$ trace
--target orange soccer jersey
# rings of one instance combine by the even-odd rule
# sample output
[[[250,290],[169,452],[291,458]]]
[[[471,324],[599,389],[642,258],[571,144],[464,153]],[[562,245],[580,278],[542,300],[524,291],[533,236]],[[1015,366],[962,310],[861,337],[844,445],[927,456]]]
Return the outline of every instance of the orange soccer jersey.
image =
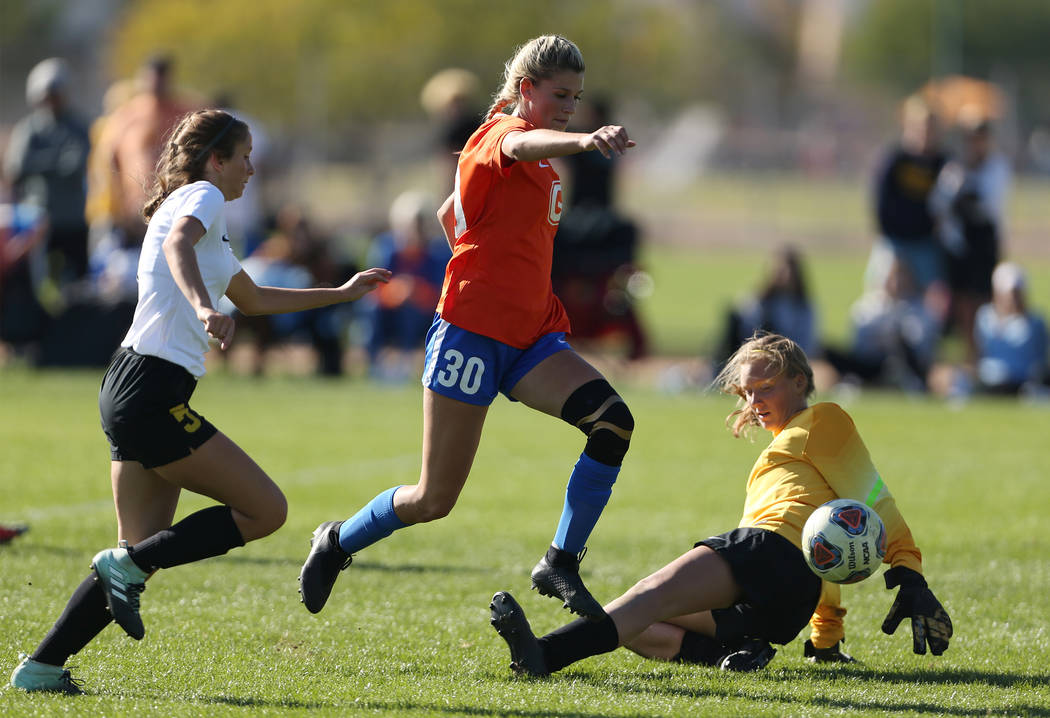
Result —
[[[438,311],[443,319],[459,327],[524,350],[546,333],[570,330],[570,323],[561,303],[553,293],[551,278],[553,242],[562,210],[561,180],[549,161],[516,162],[503,156],[500,144],[509,132],[534,130],[534,126],[520,118],[498,114],[476,130],[459,156],[454,193],[455,239],[452,259],[448,263]]]

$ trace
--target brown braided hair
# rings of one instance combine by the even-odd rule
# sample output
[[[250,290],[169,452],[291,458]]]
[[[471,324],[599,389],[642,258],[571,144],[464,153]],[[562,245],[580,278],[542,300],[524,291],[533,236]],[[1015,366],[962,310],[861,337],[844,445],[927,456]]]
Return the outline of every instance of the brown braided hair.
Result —
[[[249,129],[246,123],[223,111],[214,109],[206,109],[189,113],[183,116],[167,137],[166,144],[157,162],[153,187],[142,213],[147,222],[151,219],[156,210],[169,195],[180,187],[203,179],[206,163],[213,153],[224,159],[232,157],[236,145],[248,137]]]

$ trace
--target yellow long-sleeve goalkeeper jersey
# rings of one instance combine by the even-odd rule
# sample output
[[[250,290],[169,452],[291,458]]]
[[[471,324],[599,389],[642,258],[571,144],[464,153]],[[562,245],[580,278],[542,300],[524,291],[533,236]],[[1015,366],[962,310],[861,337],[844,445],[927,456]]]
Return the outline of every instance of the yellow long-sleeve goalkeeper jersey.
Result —
[[[921,554],[893,498],[875,468],[850,416],[838,404],[818,403],[804,410],[793,417],[756,460],[748,479],[744,511],[739,526],[763,528],[782,535],[800,548],[803,526],[813,510],[824,503],[837,498],[854,499],[873,507],[883,521],[887,534],[887,553],[884,561],[894,566],[904,565],[921,573]]]
[[[892,496],[876,470],[850,416],[835,403],[819,403],[800,412],[777,434],[756,461],[749,476],[741,527],[760,527],[780,534],[801,548],[801,533],[806,520],[819,505],[836,498],[848,498],[863,502],[875,509],[883,521],[887,534],[887,551],[884,562],[893,566],[902,565],[922,573],[921,554]],[[840,605],[840,586],[825,582],[819,605],[812,619],[812,641],[819,649],[833,645],[844,636],[843,620],[847,610]]]

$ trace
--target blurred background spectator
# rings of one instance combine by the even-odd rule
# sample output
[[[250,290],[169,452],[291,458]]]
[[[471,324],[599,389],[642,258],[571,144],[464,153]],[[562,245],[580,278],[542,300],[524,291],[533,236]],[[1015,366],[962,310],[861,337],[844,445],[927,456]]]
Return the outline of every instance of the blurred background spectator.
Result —
[[[70,105],[68,93],[70,80],[67,62],[60,58],[48,58],[37,64],[26,78],[26,100],[33,111],[14,126],[4,158],[4,173],[13,190],[15,203],[34,205],[44,212],[47,222],[45,248],[48,278],[59,290],[85,277],[88,264],[88,230],[84,214],[87,160],[90,148],[88,125]]]
[[[999,259],[1004,207],[1011,176],[1010,164],[995,145],[992,120],[975,107],[962,109],[959,122],[962,144],[958,158],[945,165],[930,196],[930,207],[937,220],[937,233],[944,250],[950,298],[949,329],[956,331],[966,344],[966,360],[972,366],[977,357],[974,328],[975,315],[979,306],[989,301],[992,293],[992,274]]]
[[[568,186],[567,198],[554,241],[552,277],[554,291],[563,304],[572,324],[571,343],[579,350],[594,344],[613,351],[616,344],[623,345],[622,353],[629,359],[640,359],[649,353],[647,335],[635,306],[637,294],[648,288],[648,276],[638,268],[639,232],[638,225],[615,209],[615,178],[617,159],[603,157],[599,152],[587,152],[568,156],[558,161],[557,166]],[[569,130],[589,132],[613,123],[608,101],[600,97],[581,102]]]
[[[451,250],[435,219],[436,206],[423,192],[407,191],[398,196],[391,205],[389,215],[389,229],[375,237],[369,250],[366,265],[389,268],[395,274],[390,281],[359,301],[367,327],[366,344],[371,376],[388,381],[400,381],[410,378],[421,366],[421,353],[427,332],[433,320]]]
[[[264,123],[256,117],[246,114],[237,107],[232,94],[223,91],[215,97],[210,106],[222,109],[248,124],[251,129],[252,146],[251,161],[255,171],[252,180],[246,185],[243,194],[235,201],[227,204],[224,209],[230,239],[237,257],[249,257],[266,238],[266,214],[263,189],[271,169],[272,151],[272,141]]]
[[[941,249],[934,232],[934,220],[929,207],[929,198],[939,175],[948,158],[942,147],[938,118],[925,101],[916,94],[905,99],[900,112],[901,130],[899,140],[887,150],[875,179],[875,203],[878,237],[870,258],[866,278],[867,286],[882,287],[894,259],[904,264],[918,290],[922,292],[945,277]]]
[[[460,68],[447,68],[439,71],[429,78],[421,90],[420,102],[436,130],[435,156],[436,162],[435,171],[444,190],[441,198],[446,197],[453,189],[459,153],[471,135],[481,123],[484,108],[478,100],[479,80],[473,72]]]
[[[173,78],[174,62],[169,55],[153,55],[140,67],[129,97],[121,101],[121,96],[128,94],[127,85],[118,85],[112,100],[117,106],[102,120],[92,162],[97,169],[92,172],[90,192],[107,198],[94,204],[109,214],[98,218],[115,234],[115,245],[122,247],[139,247],[144,236],[146,224],[142,217],[142,209],[153,178],[153,171],[167,135],[180,117],[187,112],[199,107],[200,103],[175,90]]]
[[[357,271],[354,266],[341,264],[333,254],[329,238],[317,232],[301,206],[291,203],[282,207],[276,215],[273,228],[266,240],[248,257],[240,263],[256,284],[289,288],[299,288],[340,285]],[[241,346],[250,341],[253,346],[250,371],[256,375],[263,375],[268,351],[281,343],[307,341],[315,351],[317,359],[317,373],[323,376],[337,376],[343,373],[344,330],[349,320],[346,314],[347,308],[335,305],[294,313],[252,316],[242,314],[224,297],[220,303],[220,311],[229,313],[236,319],[238,329],[247,330],[235,340]]]
[[[16,357],[35,363],[39,350],[39,344],[49,327],[50,317],[39,299],[40,288],[46,271],[45,247],[47,234],[47,221],[45,211],[38,205],[12,202],[8,186],[0,181],[0,339]]]
[[[824,348],[824,358],[837,374],[838,380],[848,384],[886,387],[915,392],[926,392],[928,375],[933,365],[940,336],[940,325],[935,315],[928,310],[906,263],[898,256],[891,261],[881,287],[867,290],[851,308],[852,340],[848,349],[844,350],[829,346]]]
[[[1028,306],[1025,272],[1019,265],[1007,262],[997,265],[991,277],[993,292],[992,301],[983,305],[977,310],[974,330],[977,353],[976,376],[978,389],[987,393],[1008,394],[1044,392],[1048,377],[1048,340],[1045,319]]]
[[[756,292],[740,301],[726,314],[724,331],[717,354],[717,363],[720,367],[738,347],[758,329],[780,334],[792,339],[801,346],[808,356],[816,358],[820,356],[817,313],[808,288],[800,254],[794,247],[782,247],[774,254],[768,274]]]

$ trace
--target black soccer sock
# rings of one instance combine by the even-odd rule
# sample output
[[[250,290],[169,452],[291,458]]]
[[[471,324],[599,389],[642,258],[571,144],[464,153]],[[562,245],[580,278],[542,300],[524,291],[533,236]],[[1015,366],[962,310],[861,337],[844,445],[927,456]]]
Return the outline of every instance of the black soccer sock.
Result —
[[[687,630],[683,637],[680,652],[671,660],[675,662],[693,663],[711,666],[717,665],[724,656],[729,652],[727,647],[720,641],[714,638],[695,632]]]
[[[547,669],[552,673],[584,658],[615,650],[619,645],[619,637],[614,621],[606,614],[602,619],[597,621],[581,618],[546,635],[539,639]]]
[[[233,518],[231,509],[227,506],[213,506],[193,513],[174,525],[157,533],[130,547],[129,553],[134,563],[147,572],[162,568],[168,568],[224,554],[232,548],[243,546],[245,542]]]
[[[60,617],[31,656],[33,660],[52,665],[61,666],[73,655],[83,648],[111,622],[112,618],[108,610],[103,590],[92,572],[75,590]]]

